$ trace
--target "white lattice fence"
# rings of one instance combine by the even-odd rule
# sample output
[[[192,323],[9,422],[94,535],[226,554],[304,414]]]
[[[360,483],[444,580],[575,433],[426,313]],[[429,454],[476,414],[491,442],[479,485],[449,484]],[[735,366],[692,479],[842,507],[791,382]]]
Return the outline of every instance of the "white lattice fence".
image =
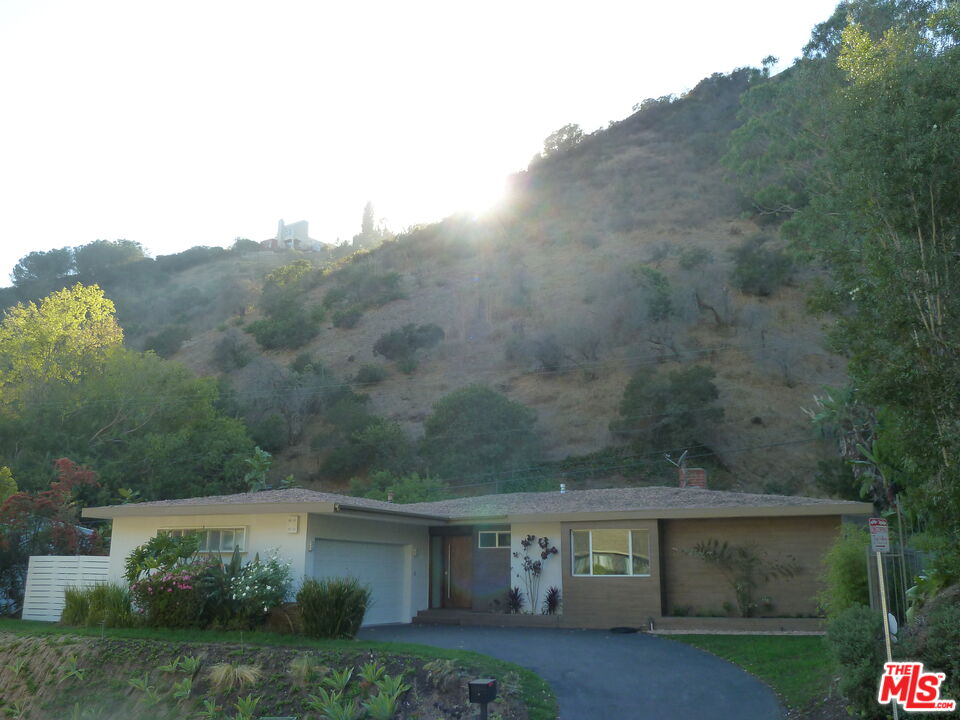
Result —
[[[64,607],[64,589],[70,587],[86,587],[108,580],[109,556],[31,556],[29,562],[22,616],[23,620],[59,621]]]

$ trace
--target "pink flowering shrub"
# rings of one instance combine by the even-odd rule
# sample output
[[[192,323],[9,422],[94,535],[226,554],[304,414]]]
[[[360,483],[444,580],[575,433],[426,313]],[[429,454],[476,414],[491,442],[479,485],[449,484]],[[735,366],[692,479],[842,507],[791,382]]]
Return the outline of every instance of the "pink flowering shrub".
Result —
[[[199,586],[199,578],[206,569],[206,565],[199,563],[193,563],[177,566],[176,568],[144,576],[129,586],[137,607],[142,614],[145,624],[156,627],[179,628],[199,627],[204,623],[202,617],[204,597]]]

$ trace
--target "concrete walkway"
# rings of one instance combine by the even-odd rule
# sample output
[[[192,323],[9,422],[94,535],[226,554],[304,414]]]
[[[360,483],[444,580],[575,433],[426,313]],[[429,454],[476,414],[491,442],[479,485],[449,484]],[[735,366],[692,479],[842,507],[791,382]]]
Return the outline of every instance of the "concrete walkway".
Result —
[[[397,625],[363,629],[359,637],[366,640],[404,642],[476,651],[532,669],[553,687],[559,702],[561,720],[731,720],[781,720],[785,713],[771,689],[734,665],[696,648],[661,638],[640,634],[624,635],[598,631],[527,628],[492,628],[449,626]]]

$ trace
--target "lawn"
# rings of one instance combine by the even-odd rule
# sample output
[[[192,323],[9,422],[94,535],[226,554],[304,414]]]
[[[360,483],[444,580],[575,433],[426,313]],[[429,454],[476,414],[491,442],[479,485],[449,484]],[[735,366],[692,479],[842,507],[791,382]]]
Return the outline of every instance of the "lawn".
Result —
[[[400,656],[423,661],[449,660],[475,677],[480,676],[502,678],[519,677],[519,698],[526,706],[530,720],[555,720],[558,712],[555,695],[547,683],[532,671],[514,664],[469,651],[436,648],[415,644],[341,640],[315,640],[301,636],[260,632],[236,632],[188,630],[169,630],[146,628],[112,629],[65,627],[53,623],[0,619],[0,632],[23,637],[39,637],[62,636],[64,640],[74,636],[129,642],[137,646],[137,641],[158,641],[167,644],[203,645],[218,644],[255,648],[301,649],[326,653],[333,657],[355,656],[360,653]]]
[[[769,685],[778,693],[788,707],[795,709],[804,707],[813,701],[828,694],[831,682],[831,662],[822,637],[815,636],[723,635],[669,635],[668,639],[679,641],[698,647],[737,664]]]

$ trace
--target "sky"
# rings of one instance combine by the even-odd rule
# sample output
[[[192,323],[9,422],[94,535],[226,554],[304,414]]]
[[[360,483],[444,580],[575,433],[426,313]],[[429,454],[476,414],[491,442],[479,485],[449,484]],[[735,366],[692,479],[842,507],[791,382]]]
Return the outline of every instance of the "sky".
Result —
[[[309,221],[311,238],[331,242],[358,234],[365,202],[373,201],[377,216],[394,232],[460,211],[482,212],[501,196],[506,175],[526,167],[548,134],[567,123],[578,123],[587,133],[627,116],[641,99],[689,90],[703,77],[777,56],[783,68],[799,55],[814,25],[830,16],[836,0],[689,0],[682,4],[635,0],[579,2],[530,0],[347,2],[179,0],[0,0],[0,286],[18,259],[30,252],[120,238],[139,241],[153,256],[178,252],[195,245],[230,245],[237,236],[258,240],[275,236],[278,221]]]

